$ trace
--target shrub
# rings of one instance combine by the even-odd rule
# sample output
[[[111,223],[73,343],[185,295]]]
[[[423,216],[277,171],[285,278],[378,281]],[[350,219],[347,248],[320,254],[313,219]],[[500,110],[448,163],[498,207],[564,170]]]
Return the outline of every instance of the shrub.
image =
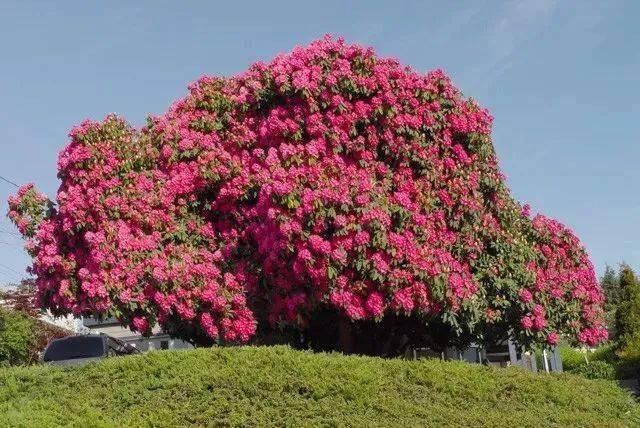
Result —
[[[350,341],[349,327],[356,324],[364,336],[400,331],[397,337],[384,337],[372,354],[403,346],[408,340],[423,340],[437,346],[501,340],[510,332],[519,344],[555,344],[561,335],[592,345],[607,337],[602,318],[602,294],[586,252],[574,234],[560,223],[540,215],[534,217],[511,197],[499,168],[490,135],[490,113],[462,95],[440,70],[421,75],[390,59],[377,57],[372,50],[327,37],[267,63],[255,63],[245,73],[231,78],[203,77],[163,116],[150,118],[145,128],[136,130],[114,115],[101,122],[84,122],[70,132],[70,141],[58,159],[58,175],[62,181],[55,206],[28,184],[9,200],[9,216],[28,239],[41,305],[57,314],[96,314],[116,317],[145,334],[157,323],[171,333],[201,344],[248,341],[259,328],[290,326],[323,335],[322,325],[339,331],[345,345]],[[326,335],[305,340],[321,344]]]
[[[586,354],[580,350],[579,350],[567,345],[559,345],[559,350],[562,362],[563,369],[570,372],[579,366],[586,364],[588,359],[590,361],[594,359],[591,354]]]
[[[610,363],[614,362],[619,359],[615,352],[615,344],[610,342],[600,346],[594,349],[591,354],[590,359],[594,360],[610,362]]]
[[[584,357],[586,355],[580,351],[565,345],[559,347],[565,371],[586,376],[596,376],[598,372],[606,379],[610,379],[609,374],[613,370],[613,378],[618,379],[640,379],[640,359],[636,357],[622,357],[616,354],[616,343],[611,343],[599,347],[587,353],[588,364]],[[585,367],[594,363],[597,363],[596,367]]]
[[[35,321],[26,315],[16,311],[8,310],[0,306],[0,364],[7,364],[11,365],[28,363],[29,359],[31,344],[33,340],[33,334]]]
[[[17,365],[32,364],[38,361],[41,353],[49,342],[53,339],[68,336],[70,332],[37,319],[38,313],[29,302],[28,293],[9,292],[0,296],[9,307],[0,307],[0,364]]]
[[[589,379],[606,379],[611,380],[616,378],[616,368],[611,364],[607,362],[603,361],[596,361],[598,360],[585,363],[576,366],[569,370],[571,373],[578,374],[585,377]]]
[[[283,347],[217,347],[208,349],[154,352],[144,356],[117,357],[81,368],[63,369],[48,366],[0,369],[0,421],[9,426],[367,426],[476,426],[499,427],[528,426],[635,426],[640,422],[640,409],[630,396],[610,381],[590,380],[567,374],[528,373],[517,368],[499,369],[463,363],[432,360],[413,361],[302,352]]]

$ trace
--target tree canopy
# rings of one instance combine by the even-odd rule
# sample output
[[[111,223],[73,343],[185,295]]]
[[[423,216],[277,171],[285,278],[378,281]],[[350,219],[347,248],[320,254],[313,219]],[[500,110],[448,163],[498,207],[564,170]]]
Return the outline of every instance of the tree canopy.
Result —
[[[619,302],[616,313],[615,324],[617,353],[624,358],[638,358],[640,355],[640,281],[630,266],[624,263],[620,265],[619,280],[620,291],[619,298]]]
[[[602,318],[603,296],[587,254],[575,235],[560,223],[540,215],[534,217],[511,196],[500,171],[490,135],[492,116],[471,99],[464,98],[442,71],[420,74],[393,59],[377,57],[372,50],[327,37],[265,63],[257,63],[235,77],[201,77],[164,115],[151,117],[141,130],[112,115],[99,122],[85,121],[70,132],[70,141],[58,158],[59,189],[54,204],[28,184],[10,199],[10,216],[28,240],[41,305],[57,313],[113,315],[142,333],[158,323],[169,332],[199,343],[245,342],[255,335],[257,326],[308,328],[317,314],[328,311],[352,322],[410,321],[420,333],[444,332],[445,341],[459,345],[509,336],[525,347],[534,343],[555,344],[561,335],[593,345],[607,337]]]

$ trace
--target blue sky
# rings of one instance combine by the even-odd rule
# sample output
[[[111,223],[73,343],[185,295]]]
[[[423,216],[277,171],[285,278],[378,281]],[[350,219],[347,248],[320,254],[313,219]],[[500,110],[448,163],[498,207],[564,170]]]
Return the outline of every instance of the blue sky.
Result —
[[[66,144],[69,128],[86,118],[99,119],[115,111],[137,125],[144,123],[145,116],[164,112],[172,101],[185,94],[187,84],[203,74],[229,75],[241,72],[252,62],[266,59],[329,33],[375,48],[380,55],[396,57],[420,72],[442,67],[466,95],[476,99],[494,114],[494,142],[514,196],[573,228],[587,247],[600,274],[606,262],[614,265],[623,260],[640,269],[640,175],[637,171],[640,157],[640,1],[559,1],[549,0],[479,1],[395,1],[245,2],[85,1],[41,2],[0,0],[0,174],[18,183],[33,182],[48,195],[56,194],[55,164],[58,151]],[[7,198],[15,189],[0,181],[0,283],[18,279],[29,261],[6,216]]]

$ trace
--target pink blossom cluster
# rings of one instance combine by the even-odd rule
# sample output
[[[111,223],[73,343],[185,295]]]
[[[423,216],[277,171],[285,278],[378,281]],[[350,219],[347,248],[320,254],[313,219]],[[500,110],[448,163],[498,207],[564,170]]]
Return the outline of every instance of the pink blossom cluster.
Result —
[[[149,118],[147,126],[137,131],[114,115],[101,122],[84,122],[70,132],[70,142],[59,156],[57,207],[43,214],[23,201],[36,197],[30,187],[11,201],[11,217],[23,231],[33,228],[33,266],[42,306],[58,313],[109,313],[143,333],[157,322],[170,332],[204,340],[246,341],[255,334],[257,322],[304,327],[316,309],[330,306],[352,320],[378,320],[390,312],[444,322],[461,334],[480,336],[483,330],[511,320],[527,304],[532,310],[508,328],[545,333],[543,340],[555,342],[557,333],[576,333],[588,343],[603,339],[596,321],[602,300],[591,276],[594,271],[578,242],[550,238],[550,244],[535,245],[544,262],[538,267],[533,242],[522,239],[523,230],[531,223],[506,189],[490,139],[491,115],[472,100],[465,99],[441,70],[421,75],[391,59],[377,57],[372,50],[327,37],[266,63],[257,63],[238,76],[226,78],[204,76],[190,86],[186,97],[174,103],[165,115]],[[581,301],[583,312],[568,332],[548,311],[549,295],[562,302]],[[573,236],[563,230],[549,230],[555,236]],[[563,255],[547,255],[546,245]],[[522,342],[539,339],[523,333]],[[579,253],[583,257],[571,265],[570,258]],[[521,280],[504,288],[509,277]],[[39,225],[26,226],[36,217]]]
[[[44,215],[44,206],[48,203],[48,198],[44,195],[36,190],[32,182],[19,188],[17,194],[9,197],[8,203],[9,207],[8,216],[11,221],[15,224],[18,230],[25,238],[32,238],[36,230]]]
[[[548,343],[556,344],[559,337],[557,329],[565,327],[565,333],[571,333],[580,342],[592,346],[607,339],[608,335],[603,316],[604,295],[596,278],[593,266],[579,240],[573,232],[557,221],[538,214],[532,219],[532,226],[536,236],[534,240],[537,261],[528,263],[528,268],[535,273],[535,282],[527,288],[522,288],[519,293],[520,300],[528,311],[521,319],[521,325],[528,333],[538,332],[544,335]]]

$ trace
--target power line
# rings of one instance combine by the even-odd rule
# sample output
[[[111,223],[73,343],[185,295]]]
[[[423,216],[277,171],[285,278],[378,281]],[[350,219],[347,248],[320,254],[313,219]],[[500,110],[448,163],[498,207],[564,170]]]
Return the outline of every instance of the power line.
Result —
[[[21,282],[22,278],[13,277],[7,276],[3,276],[4,280],[3,279],[0,283],[0,291],[8,291],[14,289]],[[0,272],[1,276],[2,272]],[[2,279],[1,277],[0,280]]]
[[[17,184],[11,180],[8,179],[0,175],[0,180],[1,180],[7,183],[12,185],[17,188],[19,188],[18,184]]]
[[[13,235],[19,237],[23,237],[20,234],[11,230],[8,230],[2,227],[0,227],[0,233],[4,233],[9,235]]]
[[[13,243],[5,241],[0,241],[0,244],[12,247],[17,249],[21,249],[22,247],[22,246],[16,243]]]
[[[1,271],[0,272],[0,276],[4,277],[6,282],[5,284],[0,284],[0,288],[7,289],[12,285],[19,283],[23,277],[23,276],[18,277],[12,276],[10,276],[5,273]]]
[[[6,267],[2,266],[1,267],[5,270],[0,270],[0,277],[4,278],[4,280],[8,284],[12,284],[19,283],[21,279],[25,277],[27,275],[25,274],[21,274],[16,271],[12,269],[7,269]]]
[[[18,242],[14,242],[2,241],[0,239],[0,244],[11,245],[13,245],[15,247],[22,247],[23,245]]]
[[[0,180],[5,182],[17,188],[20,188],[20,186],[13,181],[6,178],[0,175]],[[50,199],[51,198],[46,197],[47,201],[51,202],[51,203],[55,204],[55,202]]]
[[[11,267],[0,263],[0,267],[1,267],[7,270],[12,271],[12,272],[22,276],[23,274],[12,268]]]

